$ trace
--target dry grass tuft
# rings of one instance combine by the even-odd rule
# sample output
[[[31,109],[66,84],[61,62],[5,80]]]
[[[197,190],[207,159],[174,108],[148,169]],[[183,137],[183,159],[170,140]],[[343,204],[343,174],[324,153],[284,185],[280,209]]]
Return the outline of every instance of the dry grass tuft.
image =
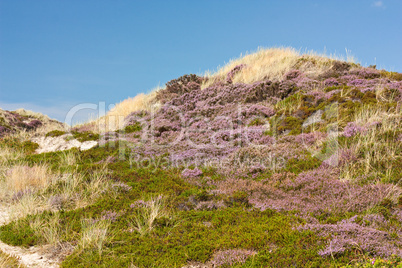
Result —
[[[42,189],[46,188],[49,184],[50,178],[51,177],[49,169],[47,166],[42,164],[43,165],[35,165],[31,167],[27,165],[16,165],[7,171],[4,180],[4,185],[10,193],[16,193],[22,191]]]
[[[353,121],[360,126],[365,126],[366,130],[354,136],[352,142],[349,148],[355,156],[360,156],[358,160],[352,162],[343,167],[342,174],[343,179],[349,180],[361,176],[362,171],[366,174],[370,174],[378,172],[377,166],[386,165],[386,172],[382,176],[382,181],[387,182],[391,179],[392,172],[400,156],[401,147],[401,143],[391,138],[385,137],[395,137],[402,126],[402,113],[399,108],[392,111],[385,111],[379,106],[365,107],[355,114]]]
[[[63,166],[72,166],[76,164],[80,159],[79,155],[77,153],[70,151],[62,151],[62,153],[60,157],[60,165]]]
[[[145,235],[153,230],[155,220],[159,218],[165,217],[169,217],[170,215],[166,207],[166,201],[164,197],[160,195],[160,196],[152,198],[148,201],[144,202],[141,208],[134,217],[134,221],[130,222],[132,229],[140,233],[141,236]]]
[[[311,51],[303,54],[293,48],[285,47],[273,48],[267,49],[259,48],[255,53],[247,54],[237,59],[232,60],[226,65],[213,74],[205,74],[210,78],[202,86],[203,89],[219,81],[225,81],[227,74],[236,66],[244,64],[246,66],[233,76],[232,83],[244,83],[249,84],[258,81],[264,80],[281,81],[286,73],[293,69],[298,69],[302,71],[308,76],[318,76],[331,68],[334,61],[339,59],[340,57],[320,55]]]
[[[24,156],[24,152],[20,150],[18,150],[14,148],[5,147],[1,147],[0,150],[0,167],[3,166],[7,166],[9,161],[13,161],[18,159]]]
[[[9,203],[10,218],[14,220],[27,215],[40,213],[45,210],[57,211],[61,209],[67,210],[81,208],[89,205],[102,194],[106,192],[113,193],[109,191],[112,187],[106,176],[107,171],[97,172],[90,175],[90,177],[77,173],[65,174],[52,173],[46,165],[36,165],[32,167],[22,164],[13,167],[6,171],[0,179],[0,201]]]
[[[156,96],[158,91],[162,89],[161,87],[157,87],[147,94],[141,93],[131,98],[126,99],[119,103],[113,108],[109,111],[108,111],[106,115],[99,118],[83,124],[74,126],[76,128],[80,128],[98,133],[104,133],[110,131],[114,131],[123,128],[124,120],[125,117],[134,112],[143,111],[147,111],[149,112],[158,110],[160,106],[160,103],[156,101]]]
[[[81,221],[82,229],[82,233],[80,241],[78,242],[78,246],[81,250],[90,249],[94,249],[98,251],[99,257],[101,257],[104,245],[109,239],[108,235],[111,222],[108,220],[103,220],[85,219]]]
[[[0,252],[0,267],[5,268],[21,268],[25,267],[25,266],[19,263],[18,259],[5,253],[1,251]]]
[[[60,238],[62,234],[68,232],[68,230],[62,230],[60,227],[60,218],[58,213],[55,213],[51,218],[45,219],[40,216],[36,217],[33,221],[30,222],[30,226],[33,231],[39,236],[44,238],[46,244],[52,245],[55,246],[59,244],[60,244]]]
[[[28,215],[33,215],[41,212],[45,210],[46,208],[46,204],[43,199],[39,196],[38,196],[31,192],[28,192],[23,195],[18,201],[11,204],[10,203],[9,210],[9,216],[11,220],[16,220],[20,218],[24,217]]]
[[[275,109],[279,112],[283,113],[284,114],[291,114],[295,111],[301,108],[301,107],[303,103],[302,94],[298,93],[297,93],[293,95],[280,101],[275,104]]]

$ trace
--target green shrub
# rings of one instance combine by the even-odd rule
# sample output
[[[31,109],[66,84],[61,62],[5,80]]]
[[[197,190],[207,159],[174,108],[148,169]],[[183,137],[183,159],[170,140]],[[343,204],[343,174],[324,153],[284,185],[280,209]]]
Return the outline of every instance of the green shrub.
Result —
[[[37,245],[40,239],[31,228],[29,225],[29,217],[24,220],[20,220],[0,227],[0,240],[10,245],[16,246],[27,247]]]
[[[99,134],[97,134],[90,132],[87,131],[83,132],[72,132],[74,138],[81,142],[90,141],[94,141],[99,140]]]
[[[381,70],[380,73],[382,77],[385,77],[392,80],[402,81],[402,73],[394,72],[390,72],[385,70]]]
[[[286,117],[279,126],[278,129],[279,132],[282,132],[286,130],[290,130],[290,135],[296,135],[301,133],[302,129],[302,125],[303,121],[299,118],[294,117],[292,116],[288,116],[290,117]]]
[[[26,141],[22,143],[22,147],[24,148],[25,153],[30,154],[35,152],[35,150],[39,148],[39,144],[36,143],[31,141]]]
[[[49,137],[56,137],[66,134],[66,133],[67,132],[58,130],[54,130],[49,132],[44,136]]]
[[[126,126],[124,129],[124,132],[127,133],[138,132],[142,130],[142,127],[140,123],[138,122],[134,123],[136,124]]]
[[[252,120],[248,125],[249,126],[260,126],[265,124],[266,122],[261,118],[256,118]]]

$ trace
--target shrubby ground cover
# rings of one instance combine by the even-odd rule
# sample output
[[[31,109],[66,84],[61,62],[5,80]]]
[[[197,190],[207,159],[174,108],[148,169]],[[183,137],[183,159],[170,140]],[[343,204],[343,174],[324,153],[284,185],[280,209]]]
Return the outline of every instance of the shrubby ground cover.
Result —
[[[235,60],[212,76],[186,75],[167,83],[166,87],[134,101],[137,105],[130,108],[129,102],[124,102],[124,116],[116,114],[119,106],[104,118],[106,123],[112,122],[114,116],[123,117],[123,121],[104,132],[94,127],[94,122],[75,127],[71,133],[82,140],[99,140],[99,146],[86,151],[72,150],[34,155],[35,146],[20,138],[3,138],[0,143],[3,149],[1,183],[8,186],[0,194],[1,199],[18,209],[34,206],[41,208],[15,217],[12,222],[0,228],[0,239],[8,244],[22,246],[52,244],[63,256],[62,267],[180,267],[196,263],[217,267],[393,267],[402,261],[402,228],[401,151],[402,136],[401,119],[402,83],[398,74],[313,55],[296,55],[292,50],[266,50]],[[39,169],[48,176],[16,185],[12,179],[13,172],[28,173]],[[61,133],[49,132],[49,136]]]

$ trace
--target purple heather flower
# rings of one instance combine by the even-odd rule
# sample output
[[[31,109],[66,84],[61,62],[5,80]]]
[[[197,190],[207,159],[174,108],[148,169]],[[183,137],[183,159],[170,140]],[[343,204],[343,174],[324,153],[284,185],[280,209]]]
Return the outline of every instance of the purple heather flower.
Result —
[[[245,64],[241,64],[236,66],[227,74],[226,78],[226,82],[230,84],[232,83],[232,80],[235,74],[242,70],[246,65]]]
[[[333,78],[329,78],[324,81],[324,85],[328,87],[335,86],[339,85],[339,83],[337,79]]]
[[[182,172],[182,176],[186,178],[192,178],[197,177],[202,175],[203,173],[200,169],[196,168],[192,170],[190,169],[184,169]]]
[[[235,264],[241,264],[245,262],[246,262],[247,258],[256,254],[257,254],[257,252],[252,250],[238,249],[230,249],[228,250],[221,250],[215,253],[213,258],[211,262],[215,267],[219,267],[224,265],[227,266],[227,265],[231,267]]]
[[[350,137],[354,136],[359,133],[363,133],[367,130],[366,127],[359,126],[354,122],[349,122],[345,128],[344,129],[344,133],[343,133],[345,137]]]

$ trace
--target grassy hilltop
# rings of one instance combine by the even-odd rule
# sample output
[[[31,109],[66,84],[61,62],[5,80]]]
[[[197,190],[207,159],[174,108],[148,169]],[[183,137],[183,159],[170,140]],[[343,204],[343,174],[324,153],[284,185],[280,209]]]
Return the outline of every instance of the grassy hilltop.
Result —
[[[311,53],[301,54],[290,48],[262,49],[232,61],[214,73],[203,75],[188,74],[166,83],[165,87],[123,101],[101,118],[66,130],[63,126],[29,114],[1,111],[0,124],[0,213],[3,206],[9,219],[0,229],[0,240],[9,245],[21,247],[39,246],[47,258],[55,260],[62,267],[389,267],[402,266],[402,123],[402,74]],[[74,148],[54,152],[36,153],[44,145],[35,143],[33,137],[62,140],[97,141],[97,145],[89,150]],[[17,265],[13,259],[0,251],[0,265]]]

